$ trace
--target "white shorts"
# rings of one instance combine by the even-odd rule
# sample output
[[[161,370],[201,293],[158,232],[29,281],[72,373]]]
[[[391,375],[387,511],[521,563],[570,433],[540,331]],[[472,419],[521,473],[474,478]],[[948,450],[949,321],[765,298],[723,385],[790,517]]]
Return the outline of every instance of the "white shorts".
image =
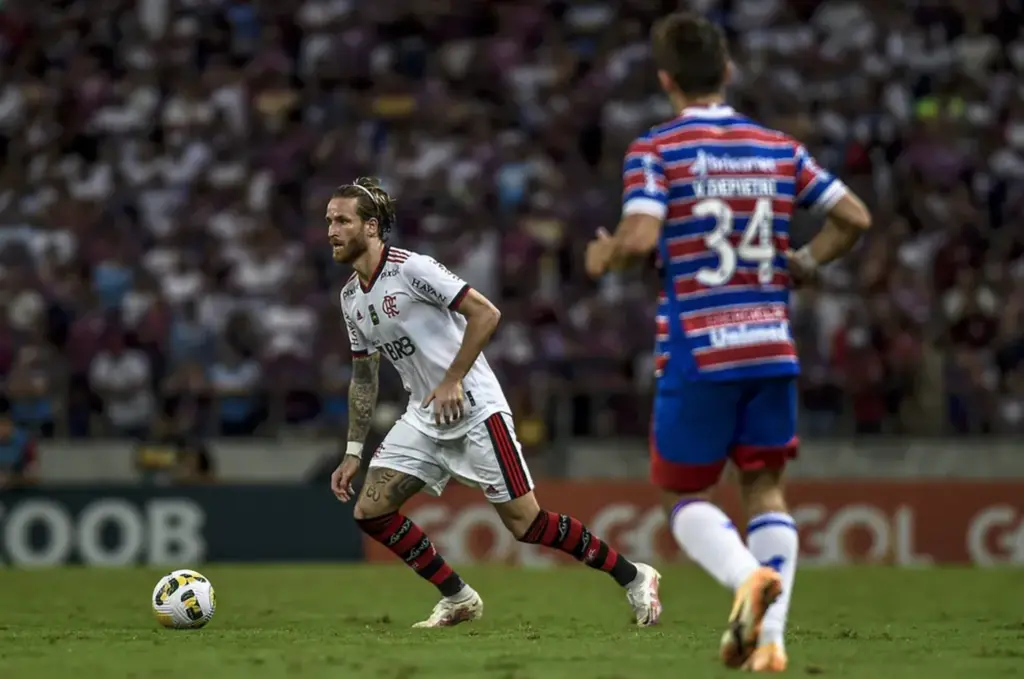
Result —
[[[446,440],[432,438],[401,420],[397,422],[374,453],[368,467],[394,470],[416,477],[426,483],[425,491],[434,495],[440,495],[451,477],[470,487],[479,487],[489,502],[502,503],[528,494],[534,486],[515,433],[511,416],[506,413],[495,413],[472,428],[461,438]]]

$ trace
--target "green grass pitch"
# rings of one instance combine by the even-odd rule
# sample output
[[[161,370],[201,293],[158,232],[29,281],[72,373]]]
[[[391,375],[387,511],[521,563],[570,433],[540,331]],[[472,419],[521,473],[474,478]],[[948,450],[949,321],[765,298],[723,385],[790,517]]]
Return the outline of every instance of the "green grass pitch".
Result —
[[[447,630],[411,630],[408,625],[426,616],[436,600],[433,589],[400,566],[213,566],[201,569],[217,589],[218,612],[206,630],[178,632],[158,629],[147,600],[161,572],[69,569],[34,571],[0,570],[0,678],[5,679],[281,678],[490,679],[570,679],[703,678],[737,676],[716,664],[715,653],[731,597],[702,574],[687,568],[664,568],[663,597],[666,610],[660,627],[639,630],[632,626],[624,596],[608,577],[580,568],[533,571],[492,567],[462,568],[462,574],[482,593],[486,606],[484,620]],[[789,641],[791,675],[875,679],[991,679],[1024,676],[1024,571],[853,569],[803,571],[798,578]]]

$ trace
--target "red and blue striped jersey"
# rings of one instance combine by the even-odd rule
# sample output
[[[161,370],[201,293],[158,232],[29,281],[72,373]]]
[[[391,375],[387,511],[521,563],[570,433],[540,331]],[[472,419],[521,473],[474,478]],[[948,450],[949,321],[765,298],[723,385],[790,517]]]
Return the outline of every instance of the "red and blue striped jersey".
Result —
[[[762,126],[724,105],[688,108],[672,121],[656,126],[630,144],[624,163],[623,215],[644,214],[663,220],[657,253],[663,274],[656,323],[656,366],[662,383],[695,380],[725,381],[798,375],[799,364],[789,325],[789,275],[785,253],[789,247],[790,216],[796,207],[826,212],[847,193],[844,184],[819,166],[801,144],[784,134]]]

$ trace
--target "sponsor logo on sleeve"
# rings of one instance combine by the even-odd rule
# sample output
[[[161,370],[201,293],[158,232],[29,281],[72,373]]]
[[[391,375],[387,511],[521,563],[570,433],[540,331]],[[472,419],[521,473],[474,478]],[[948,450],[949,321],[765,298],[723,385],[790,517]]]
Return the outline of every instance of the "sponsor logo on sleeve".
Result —
[[[424,295],[434,299],[443,304],[448,304],[448,299],[429,283],[419,278],[413,278],[411,284],[413,288]]]
[[[354,323],[350,320],[346,320],[346,324],[350,342],[354,346],[359,343],[359,338],[357,329]]]
[[[458,276],[448,269],[446,266],[435,260],[432,260],[432,262],[436,267],[440,271],[449,277],[454,280],[461,280]]]

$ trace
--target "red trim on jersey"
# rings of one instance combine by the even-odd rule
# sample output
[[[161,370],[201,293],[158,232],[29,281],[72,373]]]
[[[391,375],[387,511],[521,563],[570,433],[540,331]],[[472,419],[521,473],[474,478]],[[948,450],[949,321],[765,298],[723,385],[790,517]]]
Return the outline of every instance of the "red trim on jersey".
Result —
[[[694,352],[694,357],[697,367],[701,370],[717,368],[721,369],[735,367],[739,364],[750,363],[773,362],[781,360],[797,360],[796,346],[791,342],[780,341],[754,344],[746,346],[699,349]]]
[[[750,323],[767,323],[782,322],[788,319],[786,304],[778,303],[762,304],[752,303],[726,307],[712,308],[704,311],[681,314],[681,322],[686,333],[696,333],[714,329]]]
[[[655,329],[656,341],[667,341],[669,338],[669,320],[668,316],[658,315],[655,320]]]
[[[368,293],[371,289],[381,274],[389,256],[391,246],[385,245],[377,265],[368,282],[364,284],[362,280],[360,280],[360,287],[364,293]]]
[[[702,255],[712,252],[706,242],[706,233],[697,235],[679,236],[666,238],[666,247],[669,258],[673,260]],[[777,253],[784,253],[790,248],[790,239],[788,234],[782,233],[772,233],[772,243]],[[730,244],[735,248],[739,246],[743,237],[742,233],[732,232],[728,237]]]
[[[501,413],[496,413],[484,420],[486,425],[502,476],[509,493],[510,499],[514,499],[525,495],[531,491],[527,473],[518,449]]]
[[[469,284],[465,284],[449,303],[448,308],[453,311],[457,311],[459,307],[472,288]]]
[[[763,128],[753,123],[736,122],[736,118],[724,118],[720,120],[710,119],[701,123],[689,123],[653,134],[651,141],[658,146],[664,146],[697,142],[717,144],[724,142],[733,141],[754,145],[777,147],[795,146],[793,140],[779,132]],[[685,122],[684,118],[678,122]]]
[[[661,375],[664,371],[671,356],[667,353],[662,353],[654,355],[654,367],[656,375]]]
[[[692,276],[677,276],[674,281],[675,294],[678,299],[707,290],[723,290],[740,287],[762,288],[770,286],[783,287],[788,287],[790,283],[790,276],[788,272],[777,269],[773,271],[772,279],[767,283],[762,283],[758,271],[743,270],[735,272],[730,280],[722,285],[716,286],[707,286],[699,282]]]
[[[693,218],[692,209],[700,201],[696,199],[677,199],[669,202],[665,223],[667,229],[676,226],[675,222]],[[777,195],[771,198],[773,218],[790,220],[794,207],[794,197],[789,195]],[[751,216],[754,212],[758,198],[736,197],[730,197],[725,201],[733,212],[735,218]]]

